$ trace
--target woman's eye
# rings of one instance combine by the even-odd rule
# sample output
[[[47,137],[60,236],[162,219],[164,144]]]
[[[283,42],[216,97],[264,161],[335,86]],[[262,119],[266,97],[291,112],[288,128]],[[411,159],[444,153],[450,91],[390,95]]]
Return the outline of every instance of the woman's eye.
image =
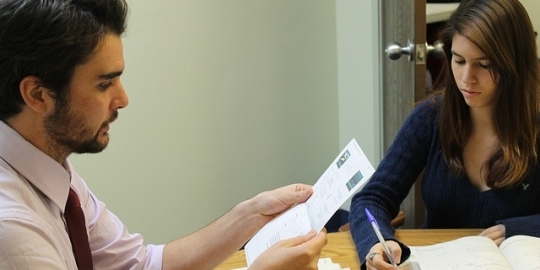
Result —
[[[478,65],[483,68],[486,69],[490,68],[490,64],[488,63],[479,63]]]

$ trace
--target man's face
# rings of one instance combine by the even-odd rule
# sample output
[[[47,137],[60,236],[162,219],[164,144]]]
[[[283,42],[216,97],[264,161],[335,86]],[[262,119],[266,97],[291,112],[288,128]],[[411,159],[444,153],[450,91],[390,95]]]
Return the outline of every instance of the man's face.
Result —
[[[70,83],[68,87],[68,96],[63,100],[57,100],[53,112],[46,117],[44,124],[52,147],[58,147],[60,151],[67,151],[67,153],[96,153],[101,151],[107,146],[109,139],[108,131],[110,123],[118,117],[118,110],[128,105],[128,98],[119,79],[124,69],[123,52],[121,38],[115,35],[107,35],[98,46],[89,60],[83,64],[76,66]]]

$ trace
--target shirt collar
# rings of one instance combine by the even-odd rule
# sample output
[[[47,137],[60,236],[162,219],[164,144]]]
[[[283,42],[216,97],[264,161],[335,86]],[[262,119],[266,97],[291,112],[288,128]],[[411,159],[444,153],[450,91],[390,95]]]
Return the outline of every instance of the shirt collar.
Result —
[[[69,171],[49,156],[44,153],[22,137],[20,134],[4,122],[0,120],[0,157],[6,161],[11,167],[24,177],[54,203],[63,211],[66,203],[71,181]],[[71,171],[71,165],[66,160],[66,166]]]

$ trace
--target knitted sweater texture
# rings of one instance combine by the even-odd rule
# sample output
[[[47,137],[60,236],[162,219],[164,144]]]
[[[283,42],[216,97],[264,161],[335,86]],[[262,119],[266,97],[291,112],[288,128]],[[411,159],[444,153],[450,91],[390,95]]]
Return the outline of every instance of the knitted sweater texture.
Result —
[[[440,99],[431,98],[420,103],[407,118],[371,179],[362,190],[353,197],[349,219],[353,238],[361,261],[365,269],[365,258],[371,247],[378,242],[366,217],[364,209],[368,208],[378,221],[383,235],[387,240],[396,240],[401,246],[403,251],[402,262],[409,257],[410,251],[408,247],[394,238],[394,229],[389,223],[397,214],[403,201],[418,177],[423,173],[421,180],[421,193],[426,209],[426,220],[421,228],[487,228],[502,223],[506,230],[506,237],[521,234],[540,237],[540,166],[537,162],[530,174],[518,187],[512,189],[480,191],[472,185],[466,175],[453,175],[443,158],[439,133],[439,113]],[[537,144],[530,146],[539,148]]]

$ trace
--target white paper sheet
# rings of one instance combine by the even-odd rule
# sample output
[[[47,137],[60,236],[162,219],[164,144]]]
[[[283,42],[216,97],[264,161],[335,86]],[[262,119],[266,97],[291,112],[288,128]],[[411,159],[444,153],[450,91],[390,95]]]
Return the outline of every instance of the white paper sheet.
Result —
[[[297,205],[278,216],[267,224],[246,244],[245,249],[246,258],[248,266],[263,252],[278,241],[306,234],[311,230],[321,231],[332,216],[346,201],[350,197],[366,184],[375,170],[357,143],[354,138],[342,151],[318,180],[313,187],[314,191],[313,195],[304,203]]]

